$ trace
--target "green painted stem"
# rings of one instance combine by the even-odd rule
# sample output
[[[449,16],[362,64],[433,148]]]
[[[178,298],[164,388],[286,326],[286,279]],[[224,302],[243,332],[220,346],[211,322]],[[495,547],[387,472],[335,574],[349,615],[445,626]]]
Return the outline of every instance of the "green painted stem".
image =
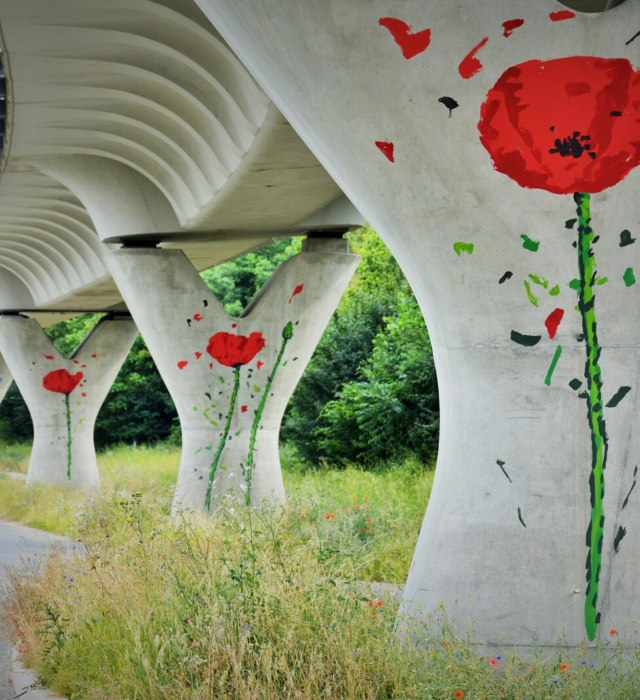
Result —
[[[245,505],[251,506],[251,488],[253,465],[253,460],[255,444],[258,429],[262,414],[276,374],[283,357],[287,343],[291,338],[293,334],[293,325],[290,321],[283,330],[283,339],[277,359],[269,378],[255,416],[250,437],[249,450],[246,473],[246,483],[247,489],[245,497]]]
[[[603,501],[605,488],[604,477],[608,448],[603,409],[601,372],[599,362],[601,350],[598,344],[594,288],[596,277],[595,261],[591,247],[595,235],[590,226],[590,194],[576,193],[575,197],[578,219],[578,256],[580,279],[578,307],[581,313],[586,353],[585,376],[587,383],[587,404],[588,418],[591,435],[591,472],[590,476],[591,516],[586,537],[586,543],[589,550],[586,565],[586,576],[585,625],[589,641],[595,639],[600,616],[597,609],[602,558],[602,550],[605,519]]]
[[[68,455],[67,474],[69,481],[71,478],[72,447],[71,415],[70,408],[70,401],[69,394],[65,394],[66,415],[67,423],[67,443]]]
[[[234,366],[234,388],[232,393],[224,432],[213,461],[211,465],[205,502],[206,509],[210,511],[211,501],[211,495],[214,477],[218,466],[219,461],[227,441],[239,389],[240,377],[240,366]]]

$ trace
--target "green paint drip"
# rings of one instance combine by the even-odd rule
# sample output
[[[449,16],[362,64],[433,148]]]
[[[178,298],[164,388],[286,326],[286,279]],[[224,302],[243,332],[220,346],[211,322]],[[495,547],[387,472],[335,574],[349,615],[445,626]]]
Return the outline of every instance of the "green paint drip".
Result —
[[[523,248],[524,248],[533,252],[537,252],[540,244],[539,241],[535,241],[529,238],[525,233],[520,236],[523,240]]]
[[[623,276],[624,281],[626,286],[629,287],[633,286],[636,282],[633,269],[630,267],[626,269],[626,270]]]
[[[558,284],[556,284],[549,292],[550,295],[553,296],[558,296],[560,292],[560,288]]]
[[[604,477],[608,448],[603,409],[601,370],[599,364],[601,350],[598,344],[595,306],[594,281],[596,277],[595,262],[591,249],[594,233],[590,226],[590,193],[578,193],[574,196],[577,206],[578,221],[578,259],[580,276],[579,309],[582,318],[583,332],[586,351],[585,377],[587,381],[587,409],[591,438],[591,471],[590,480],[591,502],[591,515],[586,537],[589,550],[586,568],[585,628],[590,642],[595,639],[600,616],[597,609],[599,592],[599,584],[602,561],[602,549],[605,519],[603,502],[605,486]]]
[[[247,489],[245,497],[245,505],[251,506],[251,487],[252,479],[254,450],[257,433],[262,414],[271,390],[274,379],[283,357],[287,343],[293,337],[293,325],[290,321],[284,328],[282,333],[283,339],[277,359],[273,369],[270,375],[262,398],[255,415],[250,438],[246,472],[246,481]]]
[[[568,286],[572,289],[576,291],[580,291],[580,280],[576,279],[572,279],[568,284]]]
[[[535,306],[538,307],[539,305],[539,300],[533,293],[530,285],[528,281],[524,279],[524,284],[529,301]]]
[[[548,289],[549,285],[549,282],[543,277],[539,275],[533,274],[529,274],[528,277],[536,284],[544,287],[544,289]]]
[[[557,364],[560,358],[562,351],[562,346],[558,345],[548,371],[544,382],[547,386],[551,386],[551,380]]]
[[[460,256],[462,252],[467,252],[470,256],[473,252],[474,248],[474,243],[457,242],[453,244],[453,248],[456,254]]]
[[[67,427],[67,445],[68,453],[67,474],[69,481],[71,478],[72,449],[71,413],[70,408],[70,400],[68,392],[65,396],[66,411]]]
[[[234,367],[234,386],[230,401],[224,433],[217,450],[211,465],[205,501],[206,510],[210,510],[211,504],[211,495],[214,478],[223,449],[224,449],[229,432],[238,392],[240,380],[240,365]]]
[[[608,282],[608,278],[606,277],[601,277],[603,278],[599,278],[596,280],[596,284],[599,286],[601,286],[607,283]]]

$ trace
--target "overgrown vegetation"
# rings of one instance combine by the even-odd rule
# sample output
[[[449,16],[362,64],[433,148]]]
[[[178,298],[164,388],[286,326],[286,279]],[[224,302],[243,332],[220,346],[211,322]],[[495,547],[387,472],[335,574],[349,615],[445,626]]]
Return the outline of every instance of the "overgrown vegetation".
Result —
[[[394,699],[545,700],[552,698],[627,700],[638,696],[640,659],[617,646],[614,639],[598,654],[556,648],[525,661],[510,653],[492,657],[473,643],[472,632],[456,636],[446,623],[446,610],[425,625],[402,617],[396,630],[397,597],[365,583],[373,567],[372,534],[365,528],[382,494],[349,498],[350,512],[339,515],[339,504],[327,512],[324,498],[299,489],[285,506],[246,510],[230,499],[211,522],[189,513],[168,517],[161,488],[148,494],[141,488],[125,494],[103,493],[69,508],[66,499],[59,514],[84,545],[84,556],[56,553],[40,564],[30,562],[27,572],[11,573],[5,625],[26,662],[48,686],[66,697],[87,700],[144,698],[148,700],[290,698]],[[336,472],[335,479],[356,478],[356,473]],[[359,471],[356,479],[372,479],[376,474]],[[315,478],[312,471],[296,478]]]

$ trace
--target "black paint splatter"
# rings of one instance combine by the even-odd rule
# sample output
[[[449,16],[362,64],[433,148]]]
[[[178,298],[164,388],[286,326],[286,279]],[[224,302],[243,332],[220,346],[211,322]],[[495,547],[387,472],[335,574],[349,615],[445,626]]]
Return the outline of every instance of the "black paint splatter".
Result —
[[[631,43],[639,36],[640,36],[640,31],[633,36],[633,37],[627,41],[625,45],[629,45]]]
[[[613,408],[617,406],[627,394],[631,391],[631,387],[625,386],[621,386],[618,390],[605,406],[608,408]]]
[[[511,271],[506,271],[499,281],[499,284],[502,284],[509,279],[512,278],[513,274]]]
[[[565,222],[565,228],[568,229],[573,229],[574,226],[578,219],[574,218],[566,221]]]
[[[203,304],[205,308],[208,307],[208,302],[207,300],[203,300]]]
[[[439,97],[438,102],[443,104],[449,111],[449,119],[452,115],[452,111],[458,107],[459,107],[459,103],[454,99],[450,97],[444,96],[440,98]]]
[[[620,234],[620,241],[619,246],[624,247],[635,243],[636,239],[632,237],[630,231],[624,229]]]
[[[622,116],[622,112],[620,111],[612,111],[611,113],[610,111],[610,116],[615,117],[620,117]]]
[[[192,320],[193,319],[188,318],[190,319],[187,319],[187,323],[190,328]]]
[[[634,480],[630,489],[623,503],[621,510],[624,510],[628,504],[629,500],[630,497],[636,485],[636,479],[638,471],[638,466],[636,466],[634,470]]]
[[[511,484],[512,482],[513,484],[512,480],[507,472],[504,467],[505,462],[500,460],[495,461]]]
[[[575,390],[579,389],[582,385],[582,381],[576,378],[574,378],[569,382],[569,386],[574,390]]]
[[[617,554],[619,551],[619,547],[620,543],[627,533],[627,529],[620,526],[614,539],[614,549]]]
[[[525,528],[527,527],[523,519],[521,509],[522,508],[518,507],[518,518],[520,522]]]
[[[526,347],[532,347],[536,345],[541,340],[541,336],[537,336],[525,335],[519,333],[515,331],[511,331],[511,340],[514,342]]]
[[[593,160],[597,155],[591,151],[592,146],[589,142],[592,136],[586,135],[581,135],[579,131],[574,131],[572,136],[569,136],[563,139],[556,139],[554,143],[555,148],[549,150],[550,154],[558,154],[562,157],[572,157],[576,159],[581,157],[586,152]]]

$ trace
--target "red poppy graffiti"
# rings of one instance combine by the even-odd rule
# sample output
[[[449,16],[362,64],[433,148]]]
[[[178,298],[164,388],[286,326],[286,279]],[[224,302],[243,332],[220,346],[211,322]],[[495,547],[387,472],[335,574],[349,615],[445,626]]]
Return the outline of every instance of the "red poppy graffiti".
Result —
[[[638,130],[640,115],[640,75],[626,59],[606,59],[591,57],[571,57],[546,61],[529,61],[507,69],[489,92],[486,101],[481,107],[480,139],[492,158],[495,168],[525,187],[543,189],[556,194],[596,193],[615,185],[640,163],[640,134]]]
[[[556,194],[572,194],[577,207],[577,218],[567,223],[569,228],[577,222],[577,242],[579,278],[576,285],[586,351],[585,375],[587,390],[580,396],[586,400],[591,440],[591,467],[590,471],[591,515],[587,535],[588,552],[586,570],[585,627],[590,640],[594,640],[600,619],[598,604],[604,530],[604,477],[608,448],[603,408],[602,381],[595,309],[595,288],[598,281],[592,247],[598,238],[591,227],[590,196],[615,185],[640,163],[640,74],[627,60],[576,56],[545,61],[531,60],[507,69],[490,90],[482,107],[478,127],[482,143],[491,156],[495,169],[527,188],[541,189]],[[554,337],[563,312],[559,309],[546,320],[550,339]],[[622,387],[606,406],[614,407],[630,388]],[[513,341],[532,346],[523,335],[511,332]],[[561,356],[559,345],[554,362]]]
[[[225,332],[218,332],[210,338],[206,351],[211,357],[223,366],[232,367],[234,371],[234,387],[232,393],[225,427],[223,435],[211,465],[205,501],[205,507],[210,511],[211,503],[211,495],[214,477],[225,445],[228,437],[240,383],[240,368],[252,361],[255,357],[265,346],[265,340],[260,332],[254,332],[247,336],[232,334]]]
[[[83,373],[79,372],[72,376],[66,369],[60,369],[48,373],[43,379],[43,387],[47,390],[56,393],[64,394],[65,398],[66,417],[67,427],[67,449],[68,453],[67,466],[67,474],[69,481],[71,478],[71,453],[72,443],[71,420],[70,403],[69,396],[74,389],[79,385],[83,378]]]
[[[248,337],[224,332],[219,332],[210,338],[209,343],[206,349],[207,353],[222,365],[229,367],[237,367],[248,364],[265,346],[265,341],[261,333],[257,332],[251,333]]]

